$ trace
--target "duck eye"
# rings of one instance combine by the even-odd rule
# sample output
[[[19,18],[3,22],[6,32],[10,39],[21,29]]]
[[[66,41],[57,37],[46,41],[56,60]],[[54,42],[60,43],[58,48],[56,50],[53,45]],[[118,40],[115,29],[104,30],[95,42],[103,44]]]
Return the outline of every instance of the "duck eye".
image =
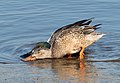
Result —
[[[40,51],[38,52],[41,56],[42,55],[45,53]]]

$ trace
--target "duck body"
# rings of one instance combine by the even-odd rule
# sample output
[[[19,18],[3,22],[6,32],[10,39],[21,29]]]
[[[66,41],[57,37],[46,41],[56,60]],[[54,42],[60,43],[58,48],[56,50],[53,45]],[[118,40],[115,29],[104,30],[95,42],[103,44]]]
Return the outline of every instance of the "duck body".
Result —
[[[74,24],[70,24],[58,29],[59,30],[56,30],[48,40],[47,42],[39,42],[41,43],[39,44],[38,44],[32,49],[31,54],[29,53],[32,57],[33,58],[35,58],[32,60],[47,58],[61,58],[65,55],[68,54],[72,54],[78,52],[83,49],[81,47],[85,48],[87,47],[102,37],[105,34],[102,34],[94,31],[100,27],[97,27],[101,24],[99,24],[92,26],[88,25],[92,22],[92,19],[85,19],[87,20],[83,20],[73,23]],[[24,61],[25,61],[29,60],[28,56]],[[81,56],[84,53],[80,53]],[[42,45],[40,44],[42,43]]]
[[[80,36],[81,31],[80,28],[72,28],[65,30],[62,32],[61,31],[61,35],[60,33],[57,38],[56,37],[53,43],[51,48],[52,50],[52,56],[54,57],[58,57],[56,58],[62,57],[67,54],[69,54],[67,55],[75,53],[79,51],[81,50],[79,49],[81,49],[79,45],[80,45],[80,41],[79,40],[83,38],[83,37],[82,33]]]
[[[101,34],[93,31],[91,33],[91,30],[88,34],[88,32],[90,29],[94,29],[95,27],[90,26],[86,26],[84,29],[83,26],[82,27],[76,28],[70,28],[63,31],[55,38],[51,48],[52,52],[52,56],[55,57],[60,58],[58,57],[62,57],[67,54],[71,54],[79,52],[81,49],[81,47],[84,47],[85,48],[89,46],[93,43],[95,42],[103,36],[105,34]]]

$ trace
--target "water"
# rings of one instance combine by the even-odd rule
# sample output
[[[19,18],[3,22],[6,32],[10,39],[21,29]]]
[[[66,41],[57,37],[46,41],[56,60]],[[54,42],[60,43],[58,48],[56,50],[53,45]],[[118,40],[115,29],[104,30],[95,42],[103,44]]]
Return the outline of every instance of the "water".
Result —
[[[120,43],[120,27],[119,29],[120,23],[120,10],[119,12],[120,6],[119,7],[120,2],[117,0],[91,0],[93,1],[85,0],[73,0],[75,1],[66,0],[55,1],[47,0],[0,0],[0,82],[3,83],[28,83],[26,82],[33,83],[119,83],[120,79]],[[99,31],[108,34],[104,36],[104,37],[94,44],[86,49],[86,55],[87,57],[84,62],[79,63],[79,61],[75,59],[69,60],[64,59],[50,60],[49,59],[41,60],[30,62],[22,62],[20,59],[20,55],[21,55],[28,52],[34,46],[31,44],[41,41],[47,41],[47,40],[52,32],[61,27],[67,24],[69,24],[82,19],[91,18],[91,17],[95,17],[93,24],[98,23],[103,23],[102,27]]]

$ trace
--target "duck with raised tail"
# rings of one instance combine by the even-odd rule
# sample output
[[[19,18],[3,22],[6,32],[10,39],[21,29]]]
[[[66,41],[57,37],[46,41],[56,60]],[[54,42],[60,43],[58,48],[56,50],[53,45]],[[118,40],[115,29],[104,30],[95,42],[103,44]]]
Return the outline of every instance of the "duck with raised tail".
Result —
[[[23,57],[22,61],[30,61],[38,59],[51,58],[61,58],[66,55],[70,55],[68,56],[71,57],[71,54],[79,52],[79,58],[80,60],[84,59],[84,49],[92,44],[98,40],[103,36],[106,35],[101,33],[95,32],[95,30],[101,28],[97,26],[101,25],[102,24],[98,24],[93,26],[88,25],[92,22],[92,19],[86,19],[84,20],[83,20],[76,22],[72,24],[70,24],[58,29],[59,30],[56,30],[48,40],[47,42],[41,42],[37,43],[35,47],[28,53],[21,56],[22,57]]]

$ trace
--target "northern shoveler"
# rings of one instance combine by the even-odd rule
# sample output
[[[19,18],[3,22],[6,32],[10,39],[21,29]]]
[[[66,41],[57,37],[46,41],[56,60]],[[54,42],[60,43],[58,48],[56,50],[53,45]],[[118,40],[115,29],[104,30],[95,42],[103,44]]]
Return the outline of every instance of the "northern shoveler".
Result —
[[[93,26],[88,25],[92,22],[92,19],[86,19],[84,20],[83,20],[76,22],[72,24],[70,24],[61,28],[60,28],[54,32],[50,38],[49,38],[47,42],[40,42],[33,48],[31,52],[27,53],[27,55],[32,55],[23,59],[25,61],[40,59],[47,58],[60,58],[64,56],[65,55],[69,55],[69,58],[71,54],[75,53],[80,52],[79,55],[79,60],[84,59],[84,49],[93,43],[101,38],[104,34],[96,32],[95,31],[95,30],[101,28],[97,26],[101,25],[102,24],[98,24]],[[23,56],[25,56],[24,54]]]

